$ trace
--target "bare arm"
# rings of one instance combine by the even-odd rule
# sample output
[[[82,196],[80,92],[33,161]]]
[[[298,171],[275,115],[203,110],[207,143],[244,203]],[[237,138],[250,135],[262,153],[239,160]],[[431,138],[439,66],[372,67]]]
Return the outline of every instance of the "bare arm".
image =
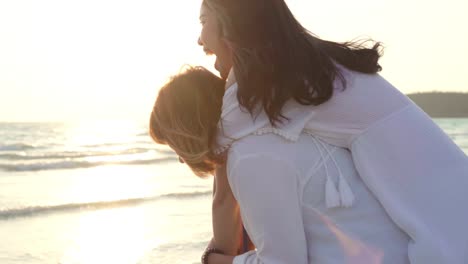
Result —
[[[269,154],[255,154],[244,157],[232,165],[230,177],[232,192],[236,194],[239,204],[242,208],[247,225],[254,234],[252,238],[257,247],[257,251],[251,251],[235,257],[236,263],[253,264],[307,263],[307,245],[301,210],[301,205],[298,195],[298,187],[296,177],[297,171],[292,165],[285,161]],[[230,264],[233,260],[232,256],[221,254],[211,254],[208,258],[210,264]]]
[[[237,255],[242,248],[242,223],[241,221],[239,207],[231,191],[227,178],[225,165],[223,165],[216,170],[212,211],[213,231],[214,239],[213,243],[216,248],[222,251],[227,255]]]

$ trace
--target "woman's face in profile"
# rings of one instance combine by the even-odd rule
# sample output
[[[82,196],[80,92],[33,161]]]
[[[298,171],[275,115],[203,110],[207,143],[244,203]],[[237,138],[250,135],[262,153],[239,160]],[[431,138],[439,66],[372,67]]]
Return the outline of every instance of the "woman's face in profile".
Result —
[[[201,32],[198,40],[198,44],[202,46],[206,54],[214,54],[216,57],[215,67],[217,71],[219,71],[222,78],[226,79],[232,64],[230,56],[230,51],[228,47],[222,37],[220,24],[214,12],[203,3],[200,10],[200,22],[202,26]]]

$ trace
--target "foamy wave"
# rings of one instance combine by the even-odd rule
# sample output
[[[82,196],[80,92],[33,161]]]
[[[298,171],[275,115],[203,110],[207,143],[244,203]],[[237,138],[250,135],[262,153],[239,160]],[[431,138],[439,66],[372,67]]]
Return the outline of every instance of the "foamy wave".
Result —
[[[460,131],[461,130],[455,131],[449,131],[451,130],[445,132],[449,135],[458,136],[468,136],[468,130],[464,130]]]
[[[72,160],[68,161],[46,162],[29,163],[15,164],[0,164],[0,170],[9,171],[36,171],[49,170],[70,169],[87,168],[106,165],[138,165],[155,164],[165,162],[177,161],[177,157],[163,157],[165,158],[151,159],[134,160],[126,161],[74,161]]]
[[[62,212],[77,210],[94,210],[121,207],[132,206],[147,202],[157,201],[163,199],[186,199],[206,196],[211,194],[211,191],[204,191],[202,192],[172,193],[158,196],[128,199],[108,201],[104,201],[84,203],[76,203],[41,206],[32,206],[20,208],[6,209],[0,210],[0,220],[19,217],[34,216],[40,214]]]
[[[123,146],[121,145],[125,142],[106,142],[108,143],[92,144],[88,144],[82,145],[82,147],[89,148],[105,148],[114,147]]]
[[[155,150],[144,148],[131,148],[118,151],[92,151],[80,152],[76,151],[54,152],[46,153],[48,152],[33,154],[0,154],[0,159],[19,160],[34,160],[59,159],[82,158],[94,157],[113,156],[135,154],[140,154],[152,152]],[[158,153],[169,154],[169,152],[165,151],[158,151]]]
[[[34,149],[35,147],[36,146],[25,144],[19,143],[17,144],[12,144],[4,145],[0,145],[0,151],[19,151],[23,150]]]

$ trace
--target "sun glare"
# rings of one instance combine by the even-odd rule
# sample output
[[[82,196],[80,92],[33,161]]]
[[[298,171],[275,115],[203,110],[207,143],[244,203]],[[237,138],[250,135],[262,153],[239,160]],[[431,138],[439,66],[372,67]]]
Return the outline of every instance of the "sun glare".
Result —
[[[4,90],[0,102],[4,110],[0,112],[0,121],[60,121],[84,118],[146,118],[157,91],[157,87],[184,64],[202,65],[214,71],[212,58],[208,58],[197,44],[200,28],[198,18],[201,1],[174,0],[168,1],[121,1],[99,0],[67,1],[52,0],[36,1],[27,0],[23,1],[0,1],[0,73],[0,87]],[[383,42],[387,48],[384,58],[384,74],[404,92],[411,90],[467,90],[463,66],[468,57],[467,49],[468,39],[461,25],[466,24],[466,17],[463,12],[467,6],[466,1],[450,0],[445,2],[435,1],[425,3],[425,13],[417,12],[420,8],[419,3],[400,0],[394,1],[361,1],[360,8],[345,1],[318,2],[289,0],[289,4],[302,24],[321,37],[344,41],[359,37],[369,36]],[[425,63],[428,54],[432,54],[434,63]],[[451,50],[444,49],[446,39],[450,40]],[[400,14],[400,19],[394,20],[394,13]],[[447,72],[446,65],[452,65],[451,72]],[[321,11],[310,15],[318,7]],[[419,19],[413,19],[416,12]],[[424,75],[432,78],[420,78]]]
[[[161,241],[150,240],[146,233],[149,224],[154,225],[158,223],[147,223],[144,209],[140,207],[134,207],[130,208],[121,208],[90,213],[83,215],[79,221],[79,228],[76,230],[75,239],[66,251],[61,263],[82,263],[93,264],[112,263],[117,264],[136,263],[149,251],[159,245]]]
[[[359,264],[363,263],[374,264],[382,264],[383,254],[382,250],[374,248],[370,245],[367,245],[359,240],[351,237],[346,234],[326,216],[318,212],[321,219],[326,225],[331,232],[334,235],[341,245],[343,250],[345,253],[346,263],[353,264]]]
[[[160,188],[152,185],[150,181],[151,177],[147,168],[140,168],[121,166],[104,166],[91,169],[80,177],[76,177],[74,181],[69,183],[70,187],[64,195],[68,200],[80,203],[114,201],[118,202],[123,200],[138,199],[152,196]],[[136,174],[133,178],[131,174]]]
[[[102,119],[115,118],[145,119],[152,104],[158,87],[171,75],[177,72],[183,64],[194,64],[212,67],[212,59],[206,57],[197,43],[200,26],[198,20],[198,12],[201,1],[133,1],[87,0],[76,2],[49,0],[39,1],[0,2],[0,34],[3,38],[0,42],[0,73],[0,86],[7,91],[0,99],[0,104],[6,111],[0,111],[0,120],[15,121],[63,121],[96,118]]]
[[[102,145],[108,148],[113,144],[117,146],[121,144],[129,142],[135,139],[135,136],[140,133],[144,133],[143,127],[135,121],[125,120],[91,120],[87,121],[69,123],[67,130],[67,145],[72,146],[91,146]]]

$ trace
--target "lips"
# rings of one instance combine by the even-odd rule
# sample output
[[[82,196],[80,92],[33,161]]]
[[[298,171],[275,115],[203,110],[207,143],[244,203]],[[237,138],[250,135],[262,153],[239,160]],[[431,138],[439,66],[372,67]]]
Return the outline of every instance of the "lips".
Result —
[[[207,55],[214,55],[214,53],[210,50],[206,48],[203,49],[203,50],[206,54]]]
[[[220,74],[221,78],[226,79],[228,74],[228,72],[226,72],[221,63],[219,60],[218,56],[216,56],[216,58],[215,62],[214,67]],[[212,51],[206,48],[203,48],[203,51],[208,55],[215,55]]]

